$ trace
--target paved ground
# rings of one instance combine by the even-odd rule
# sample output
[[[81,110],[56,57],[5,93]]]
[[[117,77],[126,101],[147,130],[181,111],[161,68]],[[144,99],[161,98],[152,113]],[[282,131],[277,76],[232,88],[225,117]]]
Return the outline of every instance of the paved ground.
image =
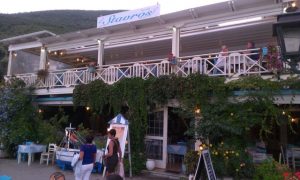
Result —
[[[48,166],[44,164],[40,165],[37,161],[37,160],[30,166],[27,165],[27,162],[22,162],[19,164],[17,164],[17,160],[13,159],[0,159],[0,175],[6,175],[12,177],[13,180],[49,180],[49,178],[52,173],[58,171],[62,171],[56,166],[52,166],[50,165]],[[148,174],[144,174],[138,177],[128,178],[125,179],[139,180],[143,179],[147,180],[154,180],[152,179],[159,180],[166,180],[170,178],[165,178],[156,176],[146,175]],[[73,172],[71,170],[67,170],[63,172],[66,178],[66,180],[73,180],[74,178]],[[92,174],[90,180],[102,180],[102,174]]]

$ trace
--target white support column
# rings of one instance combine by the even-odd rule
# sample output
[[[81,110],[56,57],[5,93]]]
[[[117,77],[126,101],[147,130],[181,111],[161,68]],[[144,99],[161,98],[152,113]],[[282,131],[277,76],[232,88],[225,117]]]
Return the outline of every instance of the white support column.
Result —
[[[11,76],[11,69],[12,65],[13,51],[9,51],[8,67],[7,70],[7,76]]]
[[[102,66],[103,64],[104,49],[104,45],[103,40],[98,40],[98,59],[97,64],[98,66]]]
[[[40,71],[42,69],[46,69],[46,62],[47,56],[47,52],[45,47],[41,47],[40,58],[40,62],[39,67]]]
[[[180,35],[180,28],[174,27],[172,29],[172,52],[174,56],[179,57],[179,51]]]

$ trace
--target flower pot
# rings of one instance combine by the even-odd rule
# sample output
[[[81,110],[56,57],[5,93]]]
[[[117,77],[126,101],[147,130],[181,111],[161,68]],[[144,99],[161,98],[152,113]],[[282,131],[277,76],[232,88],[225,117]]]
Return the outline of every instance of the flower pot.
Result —
[[[149,171],[152,171],[155,167],[155,161],[151,159],[147,159],[146,166]]]

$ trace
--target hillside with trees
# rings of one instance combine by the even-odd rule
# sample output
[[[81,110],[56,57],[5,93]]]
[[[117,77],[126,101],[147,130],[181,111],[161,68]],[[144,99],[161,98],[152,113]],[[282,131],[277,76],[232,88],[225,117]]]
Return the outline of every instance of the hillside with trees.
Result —
[[[108,10],[94,11],[72,10],[54,10],[50,11],[42,11],[26,13],[6,14],[0,14],[0,40],[11,37],[34,32],[43,30],[47,30],[52,32],[56,34],[60,34],[74,31],[96,27],[97,17],[115,13],[120,12],[120,10],[116,10],[112,11]],[[3,75],[6,74],[7,58],[7,49],[0,45],[0,78],[2,79]]]

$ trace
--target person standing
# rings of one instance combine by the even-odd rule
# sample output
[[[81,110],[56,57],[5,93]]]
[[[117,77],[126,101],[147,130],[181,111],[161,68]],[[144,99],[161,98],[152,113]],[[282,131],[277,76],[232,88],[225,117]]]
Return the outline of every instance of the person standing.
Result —
[[[80,153],[79,160],[82,160],[82,164],[81,168],[80,173],[81,178],[78,179],[82,180],[89,180],[89,178],[93,169],[95,162],[97,149],[95,145],[93,143],[92,145],[93,137],[94,136],[89,135],[86,138],[86,144],[82,145],[80,148]]]
[[[215,66],[213,70],[213,74],[216,74],[220,72],[217,68],[219,68],[223,70],[225,73],[226,60],[228,56],[228,49],[226,45],[222,45],[220,53],[219,53],[217,58],[213,61],[215,61],[214,64]]]
[[[109,144],[107,148],[107,153],[103,158],[105,162],[106,168],[106,176],[110,176],[109,175],[114,173],[116,169],[117,165],[118,167],[118,162],[121,162],[122,158],[122,154],[119,141],[118,140],[115,136],[116,136],[116,130],[114,129],[110,129],[112,130],[108,131],[108,137],[110,140]],[[119,157],[118,155],[119,153]]]
[[[247,49],[248,51],[246,52],[252,60],[258,61],[260,57],[258,50],[254,50],[256,49],[255,44],[253,41],[249,41],[247,44]]]

